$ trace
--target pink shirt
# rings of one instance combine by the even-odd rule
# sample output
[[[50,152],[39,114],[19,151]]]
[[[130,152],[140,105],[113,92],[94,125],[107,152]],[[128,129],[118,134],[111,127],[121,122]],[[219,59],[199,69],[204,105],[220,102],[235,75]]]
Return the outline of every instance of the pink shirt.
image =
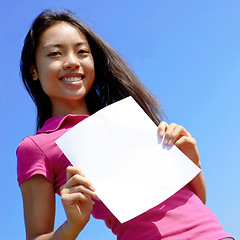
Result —
[[[223,230],[216,217],[210,209],[203,204],[197,196],[193,193],[188,185],[162,203],[137,217],[125,223],[121,224],[101,201],[96,201],[92,214],[95,218],[104,220],[106,224],[112,231],[116,235],[118,240],[157,240],[161,239],[168,240],[186,240],[190,239],[203,240],[214,240],[226,238],[231,236]],[[17,148],[17,167],[18,181],[19,185],[36,174],[40,174],[46,177],[54,186],[55,192],[59,194],[59,190],[66,180],[66,168],[71,164],[55,143],[56,140],[73,126],[87,117],[87,115],[68,115],[64,117],[55,117],[47,120],[42,128],[38,131],[36,135],[30,136],[24,139]],[[147,195],[147,192],[142,193]]]

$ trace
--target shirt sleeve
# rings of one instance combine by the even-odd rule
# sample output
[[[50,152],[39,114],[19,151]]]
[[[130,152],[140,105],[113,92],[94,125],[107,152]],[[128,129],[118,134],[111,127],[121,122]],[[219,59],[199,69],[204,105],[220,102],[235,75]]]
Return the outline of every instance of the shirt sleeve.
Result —
[[[54,177],[50,163],[47,157],[42,150],[31,137],[27,137],[20,143],[18,147],[16,152],[17,156],[17,180],[19,185],[33,176],[39,174],[44,176],[49,181],[53,184],[54,184]]]

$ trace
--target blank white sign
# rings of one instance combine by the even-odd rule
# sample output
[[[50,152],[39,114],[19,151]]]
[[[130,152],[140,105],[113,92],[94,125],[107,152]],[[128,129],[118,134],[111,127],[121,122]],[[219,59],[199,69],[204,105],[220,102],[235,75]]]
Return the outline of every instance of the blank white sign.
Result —
[[[69,160],[73,165],[82,169],[87,178],[91,180],[98,196],[121,223],[125,222],[139,215],[162,202],[178,191],[196,176],[201,170],[175,146],[169,147],[164,145],[162,139],[158,136],[157,127],[136,102],[132,97],[128,97],[99,111],[76,125],[56,141],[57,144]]]

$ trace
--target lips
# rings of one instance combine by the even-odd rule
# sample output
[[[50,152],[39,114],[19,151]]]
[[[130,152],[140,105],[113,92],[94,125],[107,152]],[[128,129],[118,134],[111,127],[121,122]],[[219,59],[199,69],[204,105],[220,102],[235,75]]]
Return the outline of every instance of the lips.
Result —
[[[69,83],[78,82],[82,80],[83,80],[84,76],[85,75],[79,74],[68,74],[66,75],[65,75],[61,77],[60,78],[61,81],[67,82]]]

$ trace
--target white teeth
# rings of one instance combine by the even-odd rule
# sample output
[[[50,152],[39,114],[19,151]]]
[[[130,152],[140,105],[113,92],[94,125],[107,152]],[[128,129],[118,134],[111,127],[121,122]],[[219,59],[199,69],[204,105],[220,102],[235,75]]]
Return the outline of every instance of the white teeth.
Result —
[[[83,79],[83,77],[72,77],[68,78],[64,78],[61,80],[68,82],[74,82],[79,81]]]

